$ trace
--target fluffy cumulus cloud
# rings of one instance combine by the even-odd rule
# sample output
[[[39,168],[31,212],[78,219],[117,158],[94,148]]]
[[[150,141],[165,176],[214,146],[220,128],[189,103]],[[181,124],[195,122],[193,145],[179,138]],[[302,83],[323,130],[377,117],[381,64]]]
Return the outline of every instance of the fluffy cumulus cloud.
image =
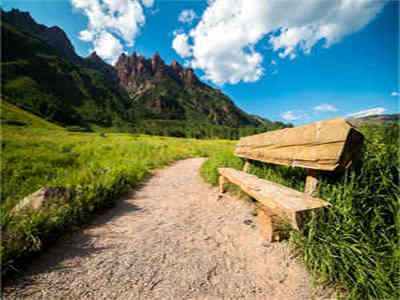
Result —
[[[313,109],[317,111],[333,112],[338,111],[338,107],[337,109],[335,106],[328,104],[320,104],[322,105],[315,106]]]
[[[226,83],[234,84],[240,81],[248,82],[257,81],[262,75],[264,71],[262,64],[264,54],[259,51],[255,50],[255,46],[265,40],[272,51],[276,51],[281,58],[288,57],[293,60],[300,53],[309,53],[316,44],[322,40],[325,48],[340,41],[346,36],[359,30],[369,23],[382,9],[388,0],[336,0],[328,1],[314,0],[302,1],[300,5],[297,1],[253,0],[207,0],[208,6],[197,25],[188,32],[174,38],[185,41],[185,45],[179,44],[180,48],[176,50],[174,42],[172,47],[180,54],[179,49],[191,49],[190,63],[192,67],[202,69],[205,73],[205,78],[219,85]],[[185,51],[186,57],[189,51]]]
[[[113,62],[122,51],[123,47],[120,40],[127,46],[133,46],[137,35],[140,29],[145,23],[145,18],[142,5],[150,8],[153,4],[154,0],[142,0],[142,4],[137,0],[71,0],[72,5],[88,17],[88,27],[84,30],[80,32],[79,38],[84,41],[93,43],[94,49],[102,58],[109,60]],[[116,50],[122,49],[119,53]]]
[[[375,108],[374,108],[357,112],[356,113],[348,114],[347,117],[358,118],[366,117],[368,116],[377,115],[381,114],[387,110],[383,107],[377,107]]]
[[[179,55],[183,58],[189,57],[192,55],[192,51],[191,48],[188,43],[188,36],[184,34],[182,34],[176,33],[173,42],[172,46]]]
[[[152,7],[154,3],[154,0],[142,0],[143,5],[148,8]]]
[[[289,121],[293,121],[303,119],[308,119],[308,115],[303,111],[299,110],[291,110],[283,113],[281,113],[281,117],[286,120]]]
[[[391,96],[400,96],[400,93],[398,92],[393,92],[392,91]]]
[[[192,10],[183,10],[179,16],[178,20],[183,23],[186,23],[191,24],[193,20],[197,17],[195,12]]]
[[[113,61],[117,57],[123,52],[123,47],[119,40],[116,38],[111,34],[105,31],[102,31],[94,41],[94,48],[97,54],[101,57],[105,59],[111,60]]]

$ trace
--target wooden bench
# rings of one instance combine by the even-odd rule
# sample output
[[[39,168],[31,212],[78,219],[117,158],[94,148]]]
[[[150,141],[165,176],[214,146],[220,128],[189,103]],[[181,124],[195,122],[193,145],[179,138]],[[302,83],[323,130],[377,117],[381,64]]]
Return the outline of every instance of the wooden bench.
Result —
[[[261,234],[270,242],[281,239],[280,229],[285,221],[295,228],[300,229],[305,212],[331,205],[318,197],[318,185],[320,176],[332,172],[339,172],[344,170],[354,163],[361,148],[364,136],[342,118],[337,118],[297,127],[278,130],[241,138],[237,145],[235,152],[236,156],[246,159],[243,171],[227,168],[218,168],[220,193],[225,193],[227,183],[231,182],[239,187],[250,196],[258,201],[258,216]],[[294,167],[308,168],[304,192],[300,192],[279,184],[262,179],[248,173],[252,160]]]

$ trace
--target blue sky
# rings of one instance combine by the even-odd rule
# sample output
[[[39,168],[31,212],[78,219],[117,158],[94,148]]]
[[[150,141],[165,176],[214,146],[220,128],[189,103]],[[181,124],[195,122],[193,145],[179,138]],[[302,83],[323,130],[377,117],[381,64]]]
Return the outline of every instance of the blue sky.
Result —
[[[168,65],[174,58],[183,65],[192,66],[197,74],[206,82],[228,94],[236,104],[248,113],[256,114],[274,121],[290,122],[296,125],[337,117],[362,116],[378,113],[399,113],[398,47],[399,41],[399,3],[395,1],[365,0],[353,1],[303,1],[299,6],[299,1],[222,0],[205,1],[137,0],[3,0],[2,9],[16,8],[29,12],[37,22],[49,26],[57,25],[65,30],[79,55],[86,56],[95,48],[97,53],[109,62],[115,61],[116,57],[123,51],[129,54],[134,51],[149,58],[157,51]]]

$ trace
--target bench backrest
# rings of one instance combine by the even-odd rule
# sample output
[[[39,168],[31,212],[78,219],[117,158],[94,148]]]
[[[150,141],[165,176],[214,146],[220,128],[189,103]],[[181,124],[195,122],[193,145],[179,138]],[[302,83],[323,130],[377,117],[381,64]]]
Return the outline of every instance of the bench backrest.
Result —
[[[296,167],[300,167],[317,170],[334,171],[341,171],[348,167],[350,163],[356,159],[362,145],[363,139],[363,135],[342,118],[337,118],[297,127],[273,131],[241,138],[237,145],[235,152],[235,156],[253,160]]]

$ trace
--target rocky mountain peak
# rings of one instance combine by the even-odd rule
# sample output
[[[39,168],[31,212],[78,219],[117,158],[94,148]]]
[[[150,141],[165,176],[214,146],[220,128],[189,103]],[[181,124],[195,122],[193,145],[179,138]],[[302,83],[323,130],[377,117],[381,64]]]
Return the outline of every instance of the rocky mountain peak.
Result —
[[[2,15],[4,16],[7,21],[13,25],[18,26],[34,33],[38,33],[43,30],[45,26],[37,24],[30,15],[30,13],[28,12],[23,12],[17,9],[13,9],[8,12],[5,12],[1,11]]]
[[[112,81],[116,82],[120,81],[117,75],[117,71],[112,66],[108,64],[100,57],[98,55],[94,50],[89,56],[83,59],[83,65],[86,67],[92,68],[102,72],[103,73],[109,77]]]
[[[160,78],[165,76],[165,73],[167,68],[164,62],[157,52],[156,52],[151,60],[151,62],[152,74]]]
[[[198,78],[194,72],[195,71],[191,68],[186,68],[184,73],[184,77],[185,83],[191,87],[197,84],[201,82],[198,79]]]
[[[175,60],[174,59],[171,63],[171,68],[177,72],[181,72],[183,71],[183,67]]]
[[[159,52],[155,52],[155,54],[153,56],[152,60],[157,61],[163,61],[158,53]]]
[[[127,53],[123,53],[119,56],[118,61],[125,60],[129,57],[125,54]]]
[[[120,80],[120,84],[132,92],[133,98],[140,90],[140,93],[146,90],[145,86],[149,87],[153,86],[149,83],[168,78],[173,80],[183,87],[187,87],[192,88],[195,84],[201,84],[192,68],[184,68],[174,59],[168,67],[157,51],[151,59],[147,59],[142,55],[138,57],[134,51],[129,57],[125,54],[121,54],[115,66],[118,72]],[[144,88],[138,88],[138,85],[142,86]],[[134,87],[136,90],[134,94],[133,91]],[[143,83],[148,81],[147,85]]]
[[[97,51],[93,51],[86,59],[92,62],[101,63],[106,63],[101,59],[103,58],[99,57],[97,53],[95,52]]]
[[[60,27],[56,26],[48,27],[44,25],[36,23],[32,17],[30,16],[29,12],[23,12],[17,9],[13,9],[5,13],[2,10],[2,17],[4,17],[5,21],[12,25],[25,29],[25,30],[40,36],[46,40],[56,49],[64,56],[71,60],[75,62],[79,61],[79,56],[75,52],[74,47],[65,33]]]

